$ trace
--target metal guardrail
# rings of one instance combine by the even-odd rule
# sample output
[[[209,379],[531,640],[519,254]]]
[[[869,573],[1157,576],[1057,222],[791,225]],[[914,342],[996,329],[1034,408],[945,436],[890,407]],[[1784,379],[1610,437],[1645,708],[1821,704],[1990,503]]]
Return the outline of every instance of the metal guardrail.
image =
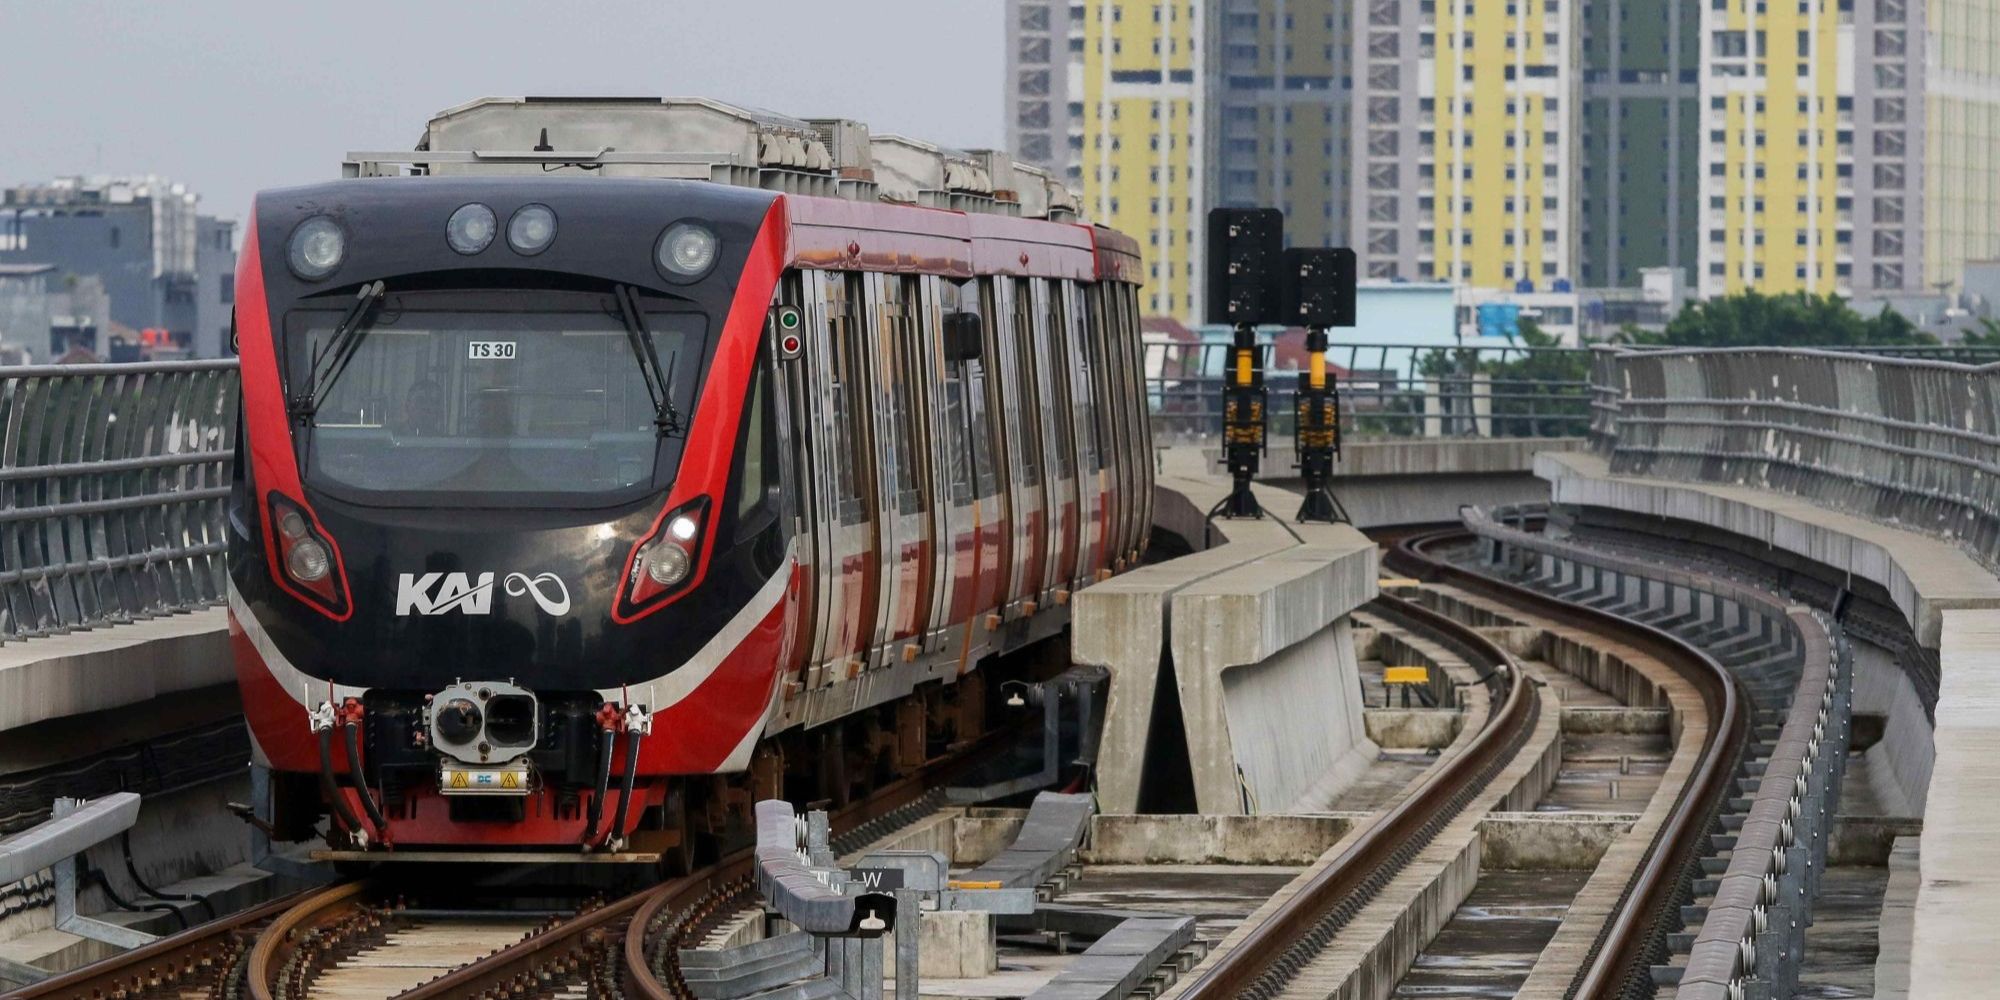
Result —
[[[1451,346],[1330,343],[1326,359],[1336,370],[1343,434],[1348,438],[1484,437],[1578,437],[1588,429],[1591,411],[1590,352],[1584,349],[1505,346]],[[1155,443],[1186,443],[1216,437],[1220,432],[1222,391],[1228,343],[1154,343],[1145,344],[1146,381]],[[1271,434],[1276,439],[1293,435],[1297,372],[1274,370],[1275,347],[1262,345]]]
[[[223,598],[226,585],[224,503],[229,487],[237,404],[236,364],[234,360],[0,368],[0,642],[131,621],[212,605]]]
[[[1740,349],[1631,351],[1599,348],[1592,361],[1591,445],[1609,458],[1612,472],[1666,479],[1737,484],[1792,494],[1832,508],[1953,540],[1992,569],[2000,570],[2000,363],[1976,366],[1926,359],[1811,350]]]

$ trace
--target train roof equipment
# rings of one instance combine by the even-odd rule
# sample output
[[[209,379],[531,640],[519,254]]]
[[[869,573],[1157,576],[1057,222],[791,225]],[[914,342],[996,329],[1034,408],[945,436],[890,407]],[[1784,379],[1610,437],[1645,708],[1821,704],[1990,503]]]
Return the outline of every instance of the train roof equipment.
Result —
[[[414,151],[403,152],[350,151],[343,164],[344,177],[576,174],[582,176],[690,179],[804,195],[949,209],[970,214],[1082,222],[1078,197],[1048,172],[993,150],[957,150],[901,135],[871,134],[864,122],[835,118],[796,118],[704,98],[572,97],[485,97],[447,109],[432,117]]]

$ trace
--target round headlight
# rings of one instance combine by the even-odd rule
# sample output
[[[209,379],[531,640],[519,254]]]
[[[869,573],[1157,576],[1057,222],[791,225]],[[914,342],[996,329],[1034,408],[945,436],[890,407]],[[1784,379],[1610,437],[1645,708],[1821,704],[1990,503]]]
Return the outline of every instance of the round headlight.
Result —
[[[290,509],[283,509],[278,518],[278,526],[281,533],[285,538],[296,540],[302,538],[306,535],[307,527],[303,517],[298,511]]]
[[[690,567],[690,559],[687,551],[676,545],[663,543],[653,547],[647,554],[646,567],[649,576],[657,585],[670,586],[685,578]]]
[[[485,205],[477,203],[463,205],[453,213],[447,222],[447,236],[449,245],[457,252],[467,255],[477,254],[489,246],[497,232],[497,219],[492,209]]]
[[[669,524],[669,531],[675,539],[687,541],[694,539],[698,529],[696,521],[688,515],[678,515]]]
[[[330,566],[327,549],[315,540],[308,538],[295,542],[287,557],[287,567],[292,576],[300,582],[315,582],[327,576]]]
[[[555,214],[548,206],[536,204],[522,207],[512,215],[508,228],[508,242],[521,255],[535,255],[546,249],[556,236],[557,227]]]
[[[344,258],[345,236],[339,225],[326,216],[316,216],[301,223],[293,232],[288,247],[288,262],[291,269],[299,278],[309,281],[317,281],[325,278],[340,266]]]
[[[656,263],[668,276],[683,279],[696,279],[707,273],[716,260],[719,244],[716,234],[705,226],[690,222],[680,222],[669,227],[661,237],[656,249]]]

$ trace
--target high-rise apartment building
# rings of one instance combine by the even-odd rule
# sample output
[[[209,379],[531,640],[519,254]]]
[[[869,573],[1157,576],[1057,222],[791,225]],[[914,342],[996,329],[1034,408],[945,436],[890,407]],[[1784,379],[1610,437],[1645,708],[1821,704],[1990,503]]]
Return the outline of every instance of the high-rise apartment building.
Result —
[[[1074,188],[1080,180],[1080,163],[1071,144],[1072,135],[1080,136],[1072,117],[1072,89],[1078,81],[1082,48],[1081,24],[1071,24],[1069,0],[1010,0],[1007,22],[1006,148],[1019,158],[1065,179]]]
[[[1671,267],[1691,282],[1699,250],[1700,104],[1701,25],[1703,0],[1580,0],[1579,61],[1580,65],[1577,182],[1579,188],[1577,278],[1586,287],[1640,287],[1644,270]]]
[[[1135,234],[1148,249],[1150,309],[1183,319],[1198,316],[1201,230],[1208,205],[1273,205],[1285,210],[1291,243],[1353,245],[1367,278],[1451,281],[1491,289],[1566,279],[1590,286],[1637,286],[1643,269],[1677,268],[1706,296],[1738,290],[1920,293],[1957,278],[1966,260],[2000,258],[2000,52],[2000,0],[1080,0],[1011,0],[1009,137],[1016,153],[1068,176],[1094,217]]]
[[[1351,4],[1311,0],[1223,0],[1209,24],[1207,99],[1211,157],[1217,167],[1209,171],[1210,197],[1214,204],[1235,207],[1274,206],[1285,211],[1287,240],[1302,246],[1345,245],[1349,230],[1348,79]]]
[[[1703,13],[1704,64],[1701,79],[1703,236],[1698,285],[1705,296],[1746,289],[1852,294],[1921,291],[1956,280],[1965,260],[2000,253],[2000,193],[1991,165],[2000,157],[2000,42],[1992,0],[1712,0]]]
[[[1071,110],[1084,210],[1095,220],[1128,233],[1139,241],[1148,264],[1141,308],[1156,314],[1190,319],[1200,314],[1201,234],[1208,205],[1205,172],[1206,101],[1199,70],[1211,0],[1090,0],[1070,7],[1071,30],[1081,43]]]

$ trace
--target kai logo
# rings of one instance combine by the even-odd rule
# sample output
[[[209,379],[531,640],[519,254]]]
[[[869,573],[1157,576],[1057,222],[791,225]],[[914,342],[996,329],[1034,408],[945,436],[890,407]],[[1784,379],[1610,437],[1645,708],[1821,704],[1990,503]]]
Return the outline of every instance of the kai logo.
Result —
[[[432,616],[456,612],[468,615],[486,615],[491,614],[496,573],[429,572],[421,574],[399,574],[395,613],[399,616],[419,615]],[[570,609],[570,597],[562,579],[549,571],[532,576],[517,572],[506,575],[503,589],[509,597],[529,596],[543,612],[555,616],[566,615]]]

